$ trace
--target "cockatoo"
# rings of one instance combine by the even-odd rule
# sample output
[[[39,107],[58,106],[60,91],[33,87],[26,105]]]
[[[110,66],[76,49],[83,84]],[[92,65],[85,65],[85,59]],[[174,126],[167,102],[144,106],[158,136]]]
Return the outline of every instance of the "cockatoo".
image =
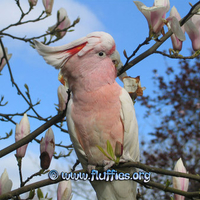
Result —
[[[123,144],[123,152],[121,160],[126,162],[131,161],[139,161],[138,127],[133,103],[127,91],[124,89],[115,81],[117,73],[116,64],[120,63],[119,57],[115,49],[116,48],[114,40],[110,34],[103,32],[93,32],[84,37],[62,46],[56,47],[49,47],[35,40],[35,46],[39,54],[42,55],[46,62],[57,69],[61,69],[61,75],[68,81],[68,86],[72,93],[72,97],[68,103],[67,113],[66,116],[68,128],[72,142],[78,158],[85,170],[92,166],[104,166],[105,162],[109,167],[112,162],[101,152],[97,146],[101,147],[106,151],[107,139],[114,150],[117,141]],[[95,181],[91,182],[99,200],[132,200],[136,199],[136,182],[131,180],[123,181]],[[133,173],[136,169],[122,169],[127,173]]]

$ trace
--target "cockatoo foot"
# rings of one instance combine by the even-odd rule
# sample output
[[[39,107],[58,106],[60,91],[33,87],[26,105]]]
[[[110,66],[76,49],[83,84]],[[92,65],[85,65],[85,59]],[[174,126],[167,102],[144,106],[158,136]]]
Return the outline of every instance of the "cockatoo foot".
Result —
[[[88,173],[91,173],[91,171],[96,169],[96,166],[94,165],[88,165],[87,168]]]
[[[120,158],[119,163],[125,163],[130,161],[123,158]]]
[[[114,161],[103,160],[104,171],[108,170],[110,168],[117,163]],[[128,160],[121,158],[120,157],[119,163],[124,163],[128,162]]]
[[[110,168],[115,164],[115,162],[111,160],[112,161],[104,160],[103,161],[104,171],[106,171]]]

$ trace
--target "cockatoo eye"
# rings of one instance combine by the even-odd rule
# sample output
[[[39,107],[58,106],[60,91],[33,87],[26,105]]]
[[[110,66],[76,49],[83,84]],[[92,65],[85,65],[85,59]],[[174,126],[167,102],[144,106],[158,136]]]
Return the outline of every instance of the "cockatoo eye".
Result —
[[[99,52],[98,55],[102,57],[103,56],[106,54],[103,52]]]

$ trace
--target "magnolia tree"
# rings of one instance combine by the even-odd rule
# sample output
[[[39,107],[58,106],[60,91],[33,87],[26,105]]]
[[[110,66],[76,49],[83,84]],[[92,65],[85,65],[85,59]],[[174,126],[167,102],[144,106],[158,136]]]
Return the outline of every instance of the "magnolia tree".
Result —
[[[17,160],[19,170],[20,184],[18,189],[12,190],[12,179],[8,174],[6,168],[2,173],[0,180],[0,199],[10,199],[8,198],[20,199],[21,194],[28,192],[27,199],[32,199],[36,196],[35,191],[37,188],[37,195],[39,199],[50,199],[52,198],[44,195],[41,188],[45,186],[58,183],[57,194],[57,199],[72,199],[72,190],[70,180],[63,182],[63,176],[49,169],[52,159],[70,155],[73,148],[72,144],[68,145],[56,144],[53,131],[51,126],[56,126],[60,132],[69,133],[63,124],[66,115],[67,107],[71,94],[67,86],[67,82],[60,74],[59,79],[66,86],[60,85],[57,92],[59,101],[58,109],[58,114],[52,117],[46,118],[42,117],[37,111],[37,107],[40,103],[39,101],[33,104],[28,85],[24,84],[26,89],[25,94],[15,81],[9,61],[13,56],[7,52],[11,52],[4,45],[2,37],[12,38],[30,43],[31,48],[35,48],[34,43],[34,39],[40,39],[44,44],[48,45],[57,41],[64,37],[67,32],[71,32],[73,27],[81,20],[78,17],[72,24],[69,19],[66,10],[62,7],[57,13],[57,23],[51,27],[43,34],[38,36],[21,38],[6,32],[12,27],[21,26],[28,23],[37,22],[44,20],[51,15],[52,9],[54,2],[50,0],[43,0],[44,10],[38,18],[25,21],[25,17],[31,13],[33,9],[37,9],[37,0],[29,0],[29,9],[26,13],[22,8],[19,0],[15,0],[18,7],[22,15],[16,24],[11,24],[0,31],[0,71],[8,67],[10,78],[13,85],[27,106],[23,113],[11,113],[13,114],[0,113],[2,123],[12,123],[16,125],[15,132],[15,143],[5,148],[0,150],[0,157],[3,157],[14,151],[16,152],[15,156]],[[168,18],[166,18],[166,14],[170,9],[169,0],[155,0],[154,4],[151,8],[138,1],[133,1],[139,10],[140,10],[147,20],[149,27],[149,34],[145,41],[141,44],[133,51],[132,55],[128,56],[125,49],[123,53],[126,59],[126,64],[118,63],[118,76],[124,84],[124,87],[129,93],[135,103],[137,96],[142,96],[145,88],[141,86],[139,77],[133,78],[127,75],[126,71],[139,62],[152,54],[157,53],[172,58],[187,59],[198,58],[200,46],[200,34],[199,17],[200,1],[193,5],[187,15],[182,20],[177,10],[173,5]],[[168,180],[163,184],[159,182],[154,182],[154,179],[146,181],[138,179],[133,180],[140,184],[140,189],[138,190],[137,199],[144,199],[142,191],[146,192],[146,188],[151,188],[151,190],[158,192],[158,190],[171,194],[171,198],[179,200],[187,198],[190,199],[196,199],[200,198],[199,188],[188,193],[188,187],[191,181],[195,181],[198,185],[200,181],[200,176],[189,172],[184,165],[186,161],[183,154],[177,155],[177,162],[166,169],[163,165],[155,167],[156,163],[146,162],[147,164],[140,162],[133,162],[119,163],[123,150],[123,144],[117,143],[114,151],[108,141],[107,144],[107,152],[103,149],[99,148],[107,157],[115,163],[112,169],[120,170],[126,167],[135,167],[142,170],[172,177],[171,180],[173,184]],[[28,144],[34,140],[40,147],[40,171],[23,180],[22,160],[25,156]],[[194,53],[190,56],[185,57],[180,54],[185,37],[185,30],[191,40]],[[171,38],[173,49],[170,49],[169,54],[157,50],[168,38]],[[30,133],[30,126],[29,119],[32,118],[43,121],[45,123]],[[136,58],[136,54],[142,46],[147,45],[152,39],[156,42]],[[29,181],[35,177],[44,175],[48,172],[50,178],[29,184]],[[55,149],[58,147],[69,149],[69,155],[55,154]],[[145,106],[151,107],[149,98],[141,97]],[[1,107],[6,107],[7,103],[2,95],[0,102]],[[12,137],[12,130],[11,132],[1,136],[1,140]],[[77,161],[72,168],[73,173],[85,173],[85,171],[76,171]],[[14,118],[18,116],[23,116],[18,125]],[[40,140],[36,137],[45,131],[45,137]],[[148,151],[148,159],[150,160],[150,154]],[[144,157],[147,153],[142,153]],[[175,143],[173,148],[176,148]],[[30,112],[34,113],[33,116]],[[99,170],[102,170],[100,166]]]

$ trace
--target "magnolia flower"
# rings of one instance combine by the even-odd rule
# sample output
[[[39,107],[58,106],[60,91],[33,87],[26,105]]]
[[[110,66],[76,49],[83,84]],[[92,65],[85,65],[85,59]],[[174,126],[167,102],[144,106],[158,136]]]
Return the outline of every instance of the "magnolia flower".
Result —
[[[15,135],[15,140],[16,142],[20,140],[29,134],[30,134],[30,126],[28,118],[26,113],[25,113],[19,124],[16,124]],[[28,144],[26,144],[20,147],[16,150],[16,156],[17,158],[21,158],[25,156],[26,151]]]
[[[184,191],[187,191],[188,189],[189,179],[180,177],[173,177],[173,184],[174,188]],[[175,166],[174,171],[185,173],[187,173],[187,172],[184,166],[181,157],[177,162]],[[174,195],[175,199],[176,200],[184,200],[185,198],[186,197],[176,194]]]
[[[143,92],[146,88],[145,87],[141,87],[140,77],[139,76],[135,78],[127,76],[125,77],[123,77],[124,88],[126,89],[126,90],[130,95],[133,100],[135,100],[137,96],[142,96],[143,94]]]
[[[36,6],[38,0],[29,0],[29,3],[31,7]]]
[[[9,179],[8,174],[6,168],[0,178],[0,195],[11,191],[12,185],[13,184],[11,180]]]
[[[171,28],[174,34],[172,34],[171,39],[174,51],[178,51],[176,50],[181,51],[182,47],[182,43],[185,39],[185,35],[184,33],[185,31],[183,25],[181,28],[179,22],[181,18],[181,17],[176,8],[174,7],[176,6],[173,6],[170,13],[170,17],[168,19],[167,17],[168,24],[168,28]]]
[[[65,86],[61,85],[58,87],[57,94],[58,94],[59,106],[59,110],[61,111],[65,110],[67,101],[68,101],[68,94],[66,90],[67,88]]]
[[[57,193],[57,200],[70,200],[72,198],[71,193],[72,193],[71,182],[70,180],[66,181],[61,181],[58,186]]]
[[[3,51],[0,45],[0,72],[1,72],[3,68],[6,64],[6,59],[4,57]],[[8,54],[8,51],[6,47],[5,49],[6,55],[8,60],[11,58],[12,54]]]
[[[186,22],[184,26],[185,26],[185,30],[189,36],[192,43],[193,50],[196,51],[200,49],[200,16],[198,15],[194,15],[193,17]]]
[[[52,11],[54,0],[43,0],[43,4],[45,8],[45,12],[50,15]]]
[[[169,0],[155,0],[154,3],[155,4],[151,7],[148,7],[142,3],[138,1],[134,1],[134,2],[138,9],[142,12],[146,19],[147,19],[150,30],[150,32],[152,32],[155,34],[159,34],[162,29],[163,25],[164,27],[164,23],[163,19],[165,19],[166,14],[169,10],[170,9],[170,5]]]
[[[41,168],[44,169],[48,169],[50,165],[51,160],[54,153],[55,147],[55,143],[54,134],[51,128],[49,128],[46,133],[44,138],[41,139],[40,144],[40,151],[41,155],[40,156],[41,164]]]
[[[49,30],[50,32],[54,30],[56,31],[57,30],[60,32],[56,32],[56,34],[55,34],[57,38],[61,38],[65,36],[63,35],[65,35],[67,31],[65,30],[63,31],[59,31],[64,29],[65,29],[69,27],[71,23],[68,17],[66,10],[64,8],[60,8],[57,13],[57,23],[53,26],[48,28],[48,32]]]

